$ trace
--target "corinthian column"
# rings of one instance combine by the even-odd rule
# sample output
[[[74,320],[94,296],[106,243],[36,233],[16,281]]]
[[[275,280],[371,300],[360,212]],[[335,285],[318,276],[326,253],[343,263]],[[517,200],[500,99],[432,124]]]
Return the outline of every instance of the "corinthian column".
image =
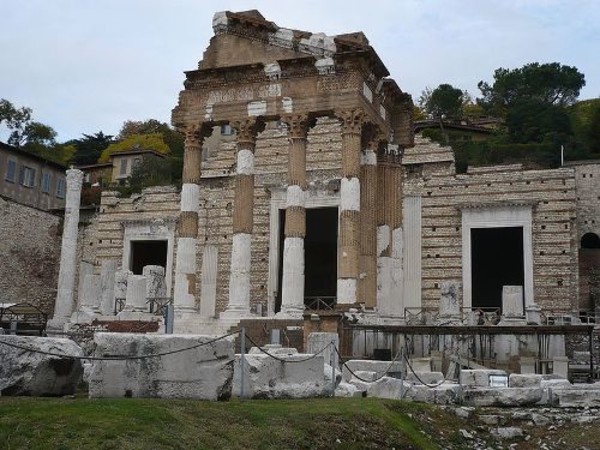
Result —
[[[262,129],[262,122],[252,119],[246,119],[230,123],[237,133],[237,157],[235,191],[233,210],[233,241],[231,258],[229,288],[229,302],[227,308],[220,316],[226,318],[236,318],[250,315],[250,299],[251,241],[253,225],[254,185],[254,153],[257,133]]]
[[[56,300],[53,318],[48,324],[49,328],[59,329],[62,328],[72,314],[74,307],[74,290],[76,266],[76,260],[79,214],[80,201],[83,178],[83,172],[77,169],[70,169],[66,171],[66,199],[61,251],[59,274]]]
[[[301,318],[304,308],[305,263],[304,240],[306,233],[306,216],[305,203],[307,183],[306,176],[306,137],[310,125],[308,117],[304,115],[295,115],[282,118],[288,125],[289,148],[288,155],[288,180],[285,223],[285,235],[283,259],[282,294],[282,303],[281,310],[276,316],[284,318]]]
[[[361,158],[361,164],[360,239],[361,254],[360,263],[361,277],[359,281],[359,300],[369,307],[377,307],[377,211],[376,207],[377,197],[377,149],[382,138],[376,130],[372,130],[366,138],[365,148]]]
[[[387,316],[402,316],[404,308],[403,304],[402,255],[403,242],[402,237],[402,211],[401,206],[402,174],[399,161],[399,156],[393,154],[389,148],[378,155],[378,164],[377,241],[377,269],[378,273],[377,302],[378,309],[381,314]]]
[[[363,118],[363,113],[359,110],[337,112],[337,117],[342,120],[342,168],[340,214],[340,235],[339,240],[338,263],[337,304],[353,304],[357,302],[357,282],[359,275],[359,266],[360,244],[359,236],[360,218],[360,161],[361,133]]]
[[[198,231],[198,215],[200,190],[199,186],[201,174],[201,160],[203,136],[203,128],[196,126],[188,128],[185,132],[185,143],[180,210],[175,271],[174,298],[174,308],[180,317],[182,313],[192,313],[196,311],[196,279],[197,273],[196,254]],[[174,327],[178,328],[177,322]]]

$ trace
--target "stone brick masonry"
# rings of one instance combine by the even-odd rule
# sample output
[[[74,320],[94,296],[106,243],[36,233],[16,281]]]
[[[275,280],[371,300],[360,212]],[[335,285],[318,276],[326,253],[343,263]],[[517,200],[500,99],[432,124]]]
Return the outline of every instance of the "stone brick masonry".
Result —
[[[0,265],[0,302],[12,303],[17,302],[26,302],[37,306],[47,313],[52,314],[55,300],[60,256],[60,241],[62,230],[62,223],[60,217],[44,211],[22,205],[0,197],[0,254],[2,258]]]

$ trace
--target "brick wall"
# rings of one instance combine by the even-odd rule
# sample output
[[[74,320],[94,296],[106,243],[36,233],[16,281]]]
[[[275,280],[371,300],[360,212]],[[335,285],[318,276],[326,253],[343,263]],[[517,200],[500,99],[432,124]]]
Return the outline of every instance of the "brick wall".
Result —
[[[0,266],[0,302],[26,302],[36,305],[51,316],[53,312],[57,286],[60,256],[60,250],[62,231],[62,220],[59,216],[10,201],[0,197],[0,255],[2,259]]]
[[[518,165],[511,165],[469,169],[467,174],[455,175],[453,154],[450,148],[441,146],[417,136],[415,148],[408,149],[404,161],[404,194],[422,196],[422,306],[437,307],[440,295],[439,286],[445,280],[462,280],[462,222],[460,206],[470,204],[497,204],[505,202],[526,202],[533,205],[532,233],[533,247],[533,279],[535,300],[542,308],[568,310],[577,305],[578,280],[577,267],[578,250],[577,241],[575,174],[573,169],[567,168],[548,170],[524,170]]]

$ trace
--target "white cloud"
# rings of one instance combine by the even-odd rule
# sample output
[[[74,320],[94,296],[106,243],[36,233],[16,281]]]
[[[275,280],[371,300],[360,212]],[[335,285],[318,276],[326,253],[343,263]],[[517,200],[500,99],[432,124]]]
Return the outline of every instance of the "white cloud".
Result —
[[[98,2],[87,0],[22,0],[3,5],[3,25],[0,29],[0,51],[3,61],[0,77],[0,97],[33,108],[35,118],[54,127],[62,140],[101,130],[108,134],[115,134],[124,120],[154,117],[167,122],[184,79],[183,71],[195,68],[212,35],[211,22],[214,9],[238,11],[257,8],[269,20],[286,27],[333,34],[363,30],[402,89],[417,97],[423,88],[447,82],[478,95],[476,84],[482,79],[491,81],[494,68],[501,67],[515,68],[532,61],[548,62],[554,61],[577,66],[586,76],[587,84],[581,98],[600,96],[600,59],[596,56],[600,35],[597,24],[600,20],[600,3],[593,0],[443,0],[331,1],[313,0],[276,2],[265,0],[252,1],[226,0],[217,3],[197,0],[105,0]]]

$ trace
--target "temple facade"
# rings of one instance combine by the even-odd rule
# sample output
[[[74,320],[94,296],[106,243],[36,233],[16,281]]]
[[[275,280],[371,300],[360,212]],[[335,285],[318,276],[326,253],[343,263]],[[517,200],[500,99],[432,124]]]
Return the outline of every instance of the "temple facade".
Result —
[[[473,312],[495,311],[525,318],[528,312],[576,320],[580,312],[595,309],[599,251],[590,235],[596,236],[598,166],[592,163],[551,169],[528,168],[518,164],[471,168],[464,174],[456,174],[453,151],[414,134],[412,123],[412,99],[397,86],[362,32],[335,36],[281,28],[255,11],[216,13],[213,22],[214,35],[197,68],[188,72],[171,123],[186,136],[182,188],[155,187],[126,199],[105,190],[98,215],[78,236],[78,285],[63,317],[86,306],[84,318],[144,318],[131,313],[146,313],[140,300],[129,311],[127,277],[147,274],[153,280],[152,298],[172,305],[173,331],[184,333],[218,333],[247,318],[301,319],[307,311],[358,311],[364,323],[406,324],[432,310],[447,315],[457,323]],[[586,234],[586,251],[579,252]],[[585,273],[580,277],[582,259]]]

